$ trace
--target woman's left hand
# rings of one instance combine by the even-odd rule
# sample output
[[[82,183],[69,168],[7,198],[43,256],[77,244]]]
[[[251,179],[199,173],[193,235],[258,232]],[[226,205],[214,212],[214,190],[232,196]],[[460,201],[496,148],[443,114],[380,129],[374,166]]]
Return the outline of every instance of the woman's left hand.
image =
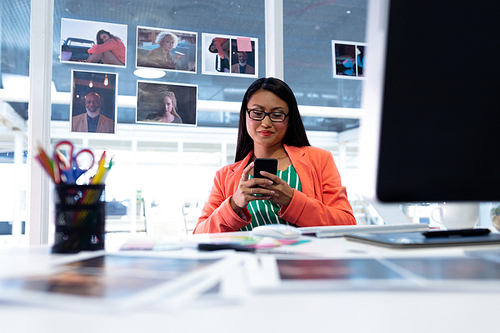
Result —
[[[266,185],[260,185],[264,188],[271,190],[275,192],[268,201],[270,201],[279,205],[282,206],[288,205],[292,199],[294,192],[292,188],[283,180],[277,176],[268,172],[262,171],[261,175],[273,181],[273,184],[269,185],[265,184]]]

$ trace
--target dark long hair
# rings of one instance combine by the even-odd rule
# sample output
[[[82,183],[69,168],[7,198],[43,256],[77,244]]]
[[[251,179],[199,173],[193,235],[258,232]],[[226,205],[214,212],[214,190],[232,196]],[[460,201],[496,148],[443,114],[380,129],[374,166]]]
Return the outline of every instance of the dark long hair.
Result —
[[[106,34],[112,39],[119,40],[119,38],[113,35],[109,32],[105,30],[99,30],[96,35],[96,40],[98,45],[102,44],[104,43],[100,36],[102,33]]]
[[[246,114],[248,102],[255,92],[262,90],[269,91],[287,103],[289,111],[289,127],[281,143],[291,146],[310,146],[302,120],[298,109],[298,105],[294,95],[291,89],[286,83],[279,79],[270,77],[272,78],[261,78],[253,82],[249,87],[244,95],[240,111],[240,116],[238,132],[238,138],[235,158],[235,162],[243,160],[254,147],[254,143],[252,139],[249,135],[246,128]]]

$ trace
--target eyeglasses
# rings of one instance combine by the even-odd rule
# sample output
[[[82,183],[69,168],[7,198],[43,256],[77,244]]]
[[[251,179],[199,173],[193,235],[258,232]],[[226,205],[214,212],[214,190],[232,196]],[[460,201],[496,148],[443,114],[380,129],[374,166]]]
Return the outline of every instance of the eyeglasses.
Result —
[[[255,120],[262,121],[268,115],[271,121],[271,122],[275,122],[277,123],[285,121],[285,119],[289,115],[283,112],[273,112],[269,113],[262,111],[254,109],[251,110],[247,110],[250,119]]]

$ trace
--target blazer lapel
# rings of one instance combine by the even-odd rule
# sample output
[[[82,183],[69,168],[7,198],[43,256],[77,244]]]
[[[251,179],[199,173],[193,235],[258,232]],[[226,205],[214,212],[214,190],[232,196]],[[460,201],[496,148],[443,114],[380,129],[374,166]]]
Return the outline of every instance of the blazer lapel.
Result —
[[[83,132],[88,132],[88,128],[87,113],[85,113],[83,119],[82,117],[83,121]]]
[[[291,146],[284,145],[284,146],[299,177],[302,187],[302,192],[309,196],[315,196],[315,190],[313,186],[313,179],[312,170],[309,165],[309,159],[304,150],[299,147]]]

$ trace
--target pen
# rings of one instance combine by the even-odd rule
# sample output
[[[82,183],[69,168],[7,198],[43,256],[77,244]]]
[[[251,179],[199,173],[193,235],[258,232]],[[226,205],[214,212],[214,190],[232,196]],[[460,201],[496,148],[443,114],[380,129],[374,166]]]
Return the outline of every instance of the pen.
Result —
[[[208,251],[227,250],[231,250],[247,252],[255,252],[255,249],[236,244],[226,243],[228,244],[217,244],[205,243],[201,243],[199,244],[198,245],[198,250],[201,251]]]
[[[448,237],[446,238],[458,237],[484,236],[490,234],[490,229],[486,228],[478,228],[476,229],[464,229],[452,230],[434,231],[430,231],[422,233],[426,238],[434,238],[443,237],[441,238]]]

